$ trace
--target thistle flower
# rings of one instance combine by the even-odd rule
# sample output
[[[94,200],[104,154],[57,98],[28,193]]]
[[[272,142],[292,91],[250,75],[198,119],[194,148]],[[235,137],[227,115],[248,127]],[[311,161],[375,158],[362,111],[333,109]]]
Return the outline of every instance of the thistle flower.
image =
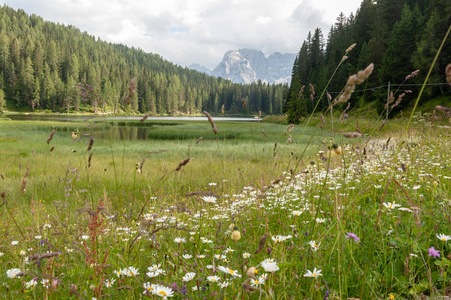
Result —
[[[344,237],[348,239],[352,238],[354,241],[355,242],[361,241],[360,240],[360,239],[357,235],[353,233],[347,232],[346,236]]]
[[[433,256],[435,258],[440,257],[440,251],[435,249],[432,245],[429,249],[428,247],[428,256]]]

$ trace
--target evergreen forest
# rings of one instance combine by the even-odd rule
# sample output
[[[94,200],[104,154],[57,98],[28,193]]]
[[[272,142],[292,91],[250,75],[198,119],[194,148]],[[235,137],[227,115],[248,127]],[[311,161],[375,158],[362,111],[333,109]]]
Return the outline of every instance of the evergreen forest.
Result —
[[[326,41],[320,28],[309,33],[307,38],[302,44],[293,67],[291,84],[284,106],[290,123],[297,123],[304,117],[310,114],[318,103],[317,110],[324,111],[329,106],[329,102],[336,98],[345,86],[349,76],[363,70],[373,62],[374,70],[368,80],[358,86],[347,104],[342,104],[343,108],[349,104],[351,109],[370,103],[372,108],[380,113],[384,110],[389,95],[388,91],[400,94],[405,93],[401,102],[392,110],[394,116],[414,102],[418,94],[443,40],[450,28],[451,9],[450,0],[362,0],[359,10],[347,17],[343,14],[339,15],[335,23],[331,28]],[[421,98],[424,102],[434,98],[451,99],[451,90],[445,79],[445,68],[451,61],[451,38],[448,37],[429,77],[428,83]],[[355,47],[346,54],[346,50],[355,43]],[[418,69],[416,76],[408,76]],[[321,97],[321,92],[327,90]]]
[[[216,115],[224,112],[232,114],[245,114],[249,113],[278,114],[282,113],[282,103],[289,86],[280,84],[276,85],[259,82],[248,85],[234,84],[228,80],[212,77],[200,72],[179,66],[165,60],[161,56],[119,44],[107,43],[72,26],[67,26],[46,21],[34,14],[29,15],[23,10],[15,10],[5,5],[0,10],[0,111],[5,108],[12,110],[27,111],[44,110],[56,112],[115,112],[149,113],[154,115],[179,114],[187,115],[201,113],[204,109]],[[126,103],[129,86],[134,77],[136,94]]]

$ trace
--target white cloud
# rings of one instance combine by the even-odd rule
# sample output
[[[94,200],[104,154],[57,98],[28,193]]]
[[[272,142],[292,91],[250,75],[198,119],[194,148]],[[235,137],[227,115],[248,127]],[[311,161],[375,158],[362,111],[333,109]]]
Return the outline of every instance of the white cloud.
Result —
[[[341,10],[347,15],[357,10],[361,0],[346,0],[341,2],[326,0],[193,0],[151,0],[147,1],[129,0],[0,0],[0,2],[16,9],[20,8],[29,13],[34,13],[50,21],[73,25],[81,30],[107,41],[136,47],[148,52],[158,53],[166,59],[185,66],[194,63],[200,63],[212,69],[220,62],[224,53],[230,49],[249,48],[261,50],[268,55],[276,51],[297,53],[308,32],[318,27],[322,28],[325,36]]]

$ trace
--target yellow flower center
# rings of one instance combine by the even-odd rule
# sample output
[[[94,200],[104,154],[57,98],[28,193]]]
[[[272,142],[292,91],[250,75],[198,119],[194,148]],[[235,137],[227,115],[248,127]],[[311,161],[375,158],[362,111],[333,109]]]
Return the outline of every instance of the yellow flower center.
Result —
[[[392,208],[392,205],[389,205],[389,208]]]
[[[153,287],[148,287],[148,291],[152,291],[153,289]]]
[[[167,295],[164,291],[159,291],[158,294],[160,294],[164,296],[168,296]]]
[[[442,238],[442,241],[446,241],[446,239],[444,238]]]
[[[316,277],[318,275],[315,273],[313,273],[313,277]]]
[[[212,278],[211,281],[214,282],[215,280],[216,279]]]
[[[230,269],[229,268],[229,272],[232,274],[234,274],[234,271]]]
[[[255,283],[258,284],[260,282],[257,280],[255,280]]]
[[[314,247],[316,248],[320,247],[316,244],[314,244]]]

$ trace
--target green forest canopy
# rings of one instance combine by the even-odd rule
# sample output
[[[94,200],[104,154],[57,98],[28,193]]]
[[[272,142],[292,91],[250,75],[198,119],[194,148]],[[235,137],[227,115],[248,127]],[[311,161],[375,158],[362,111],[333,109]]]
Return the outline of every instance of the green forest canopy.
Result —
[[[451,8],[448,0],[363,0],[355,15],[347,17],[340,13],[325,42],[321,29],[317,28],[313,33],[309,33],[307,40],[303,42],[293,67],[292,80],[285,104],[284,109],[288,114],[290,123],[298,123],[301,118],[311,113],[318,100],[320,111],[329,106],[326,94],[319,100],[320,94],[325,88],[330,78],[332,78],[327,90],[334,99],[344,87],[349,76],[373,63],[375,67],[374,71],[367,81],[359,85],[349,101],[351,108],[374,101],[376,109],[381,113],[387,100],[387,88],[389,81],[394,92],[405,81],[398,93],[410,90],[394,110],[395,113],[405,108],[416,98],[436,54],[450,26]],[[451,61],[451,38],[448,38],[429,79],[422,101],[445,95],[448,100],[451,96],[451,89],[445,82],[445,68]],[[347,48],[356,42],[355,48],[347,54],[348,58],[344,60],[332,79],[336,68],[342,60]],[[417,76],[407,80],[405,78],[415,70],[420,70]],[[308,85],[312,84],[316,93]],[[301,94],[302,86],[306,86]]]
[[[165,60],[157,54],[146,53],[140,49],[104,42],[72,26],[66,26],[45,21],[39,16],[26,14],[23,10],[15,10],[5,5],[0,8],[0,110],[5,103],[13,109],[64,111],[89,111],[120,112],[126,109],[125,99],[128,93],[128,86],[133,78],[137,78],[137,92],[131,100],[129,109],[135,113],[168,114],[194,114],[207,110],[213,113],[220,113],[223,105],[226,113],[254,113],[261,111],[265,114],[281,114],[284,95],[288,89],[287,85],[257,82],[249,85],[234,84],[228,80],[212,77],[200,72],[176,65]]]

